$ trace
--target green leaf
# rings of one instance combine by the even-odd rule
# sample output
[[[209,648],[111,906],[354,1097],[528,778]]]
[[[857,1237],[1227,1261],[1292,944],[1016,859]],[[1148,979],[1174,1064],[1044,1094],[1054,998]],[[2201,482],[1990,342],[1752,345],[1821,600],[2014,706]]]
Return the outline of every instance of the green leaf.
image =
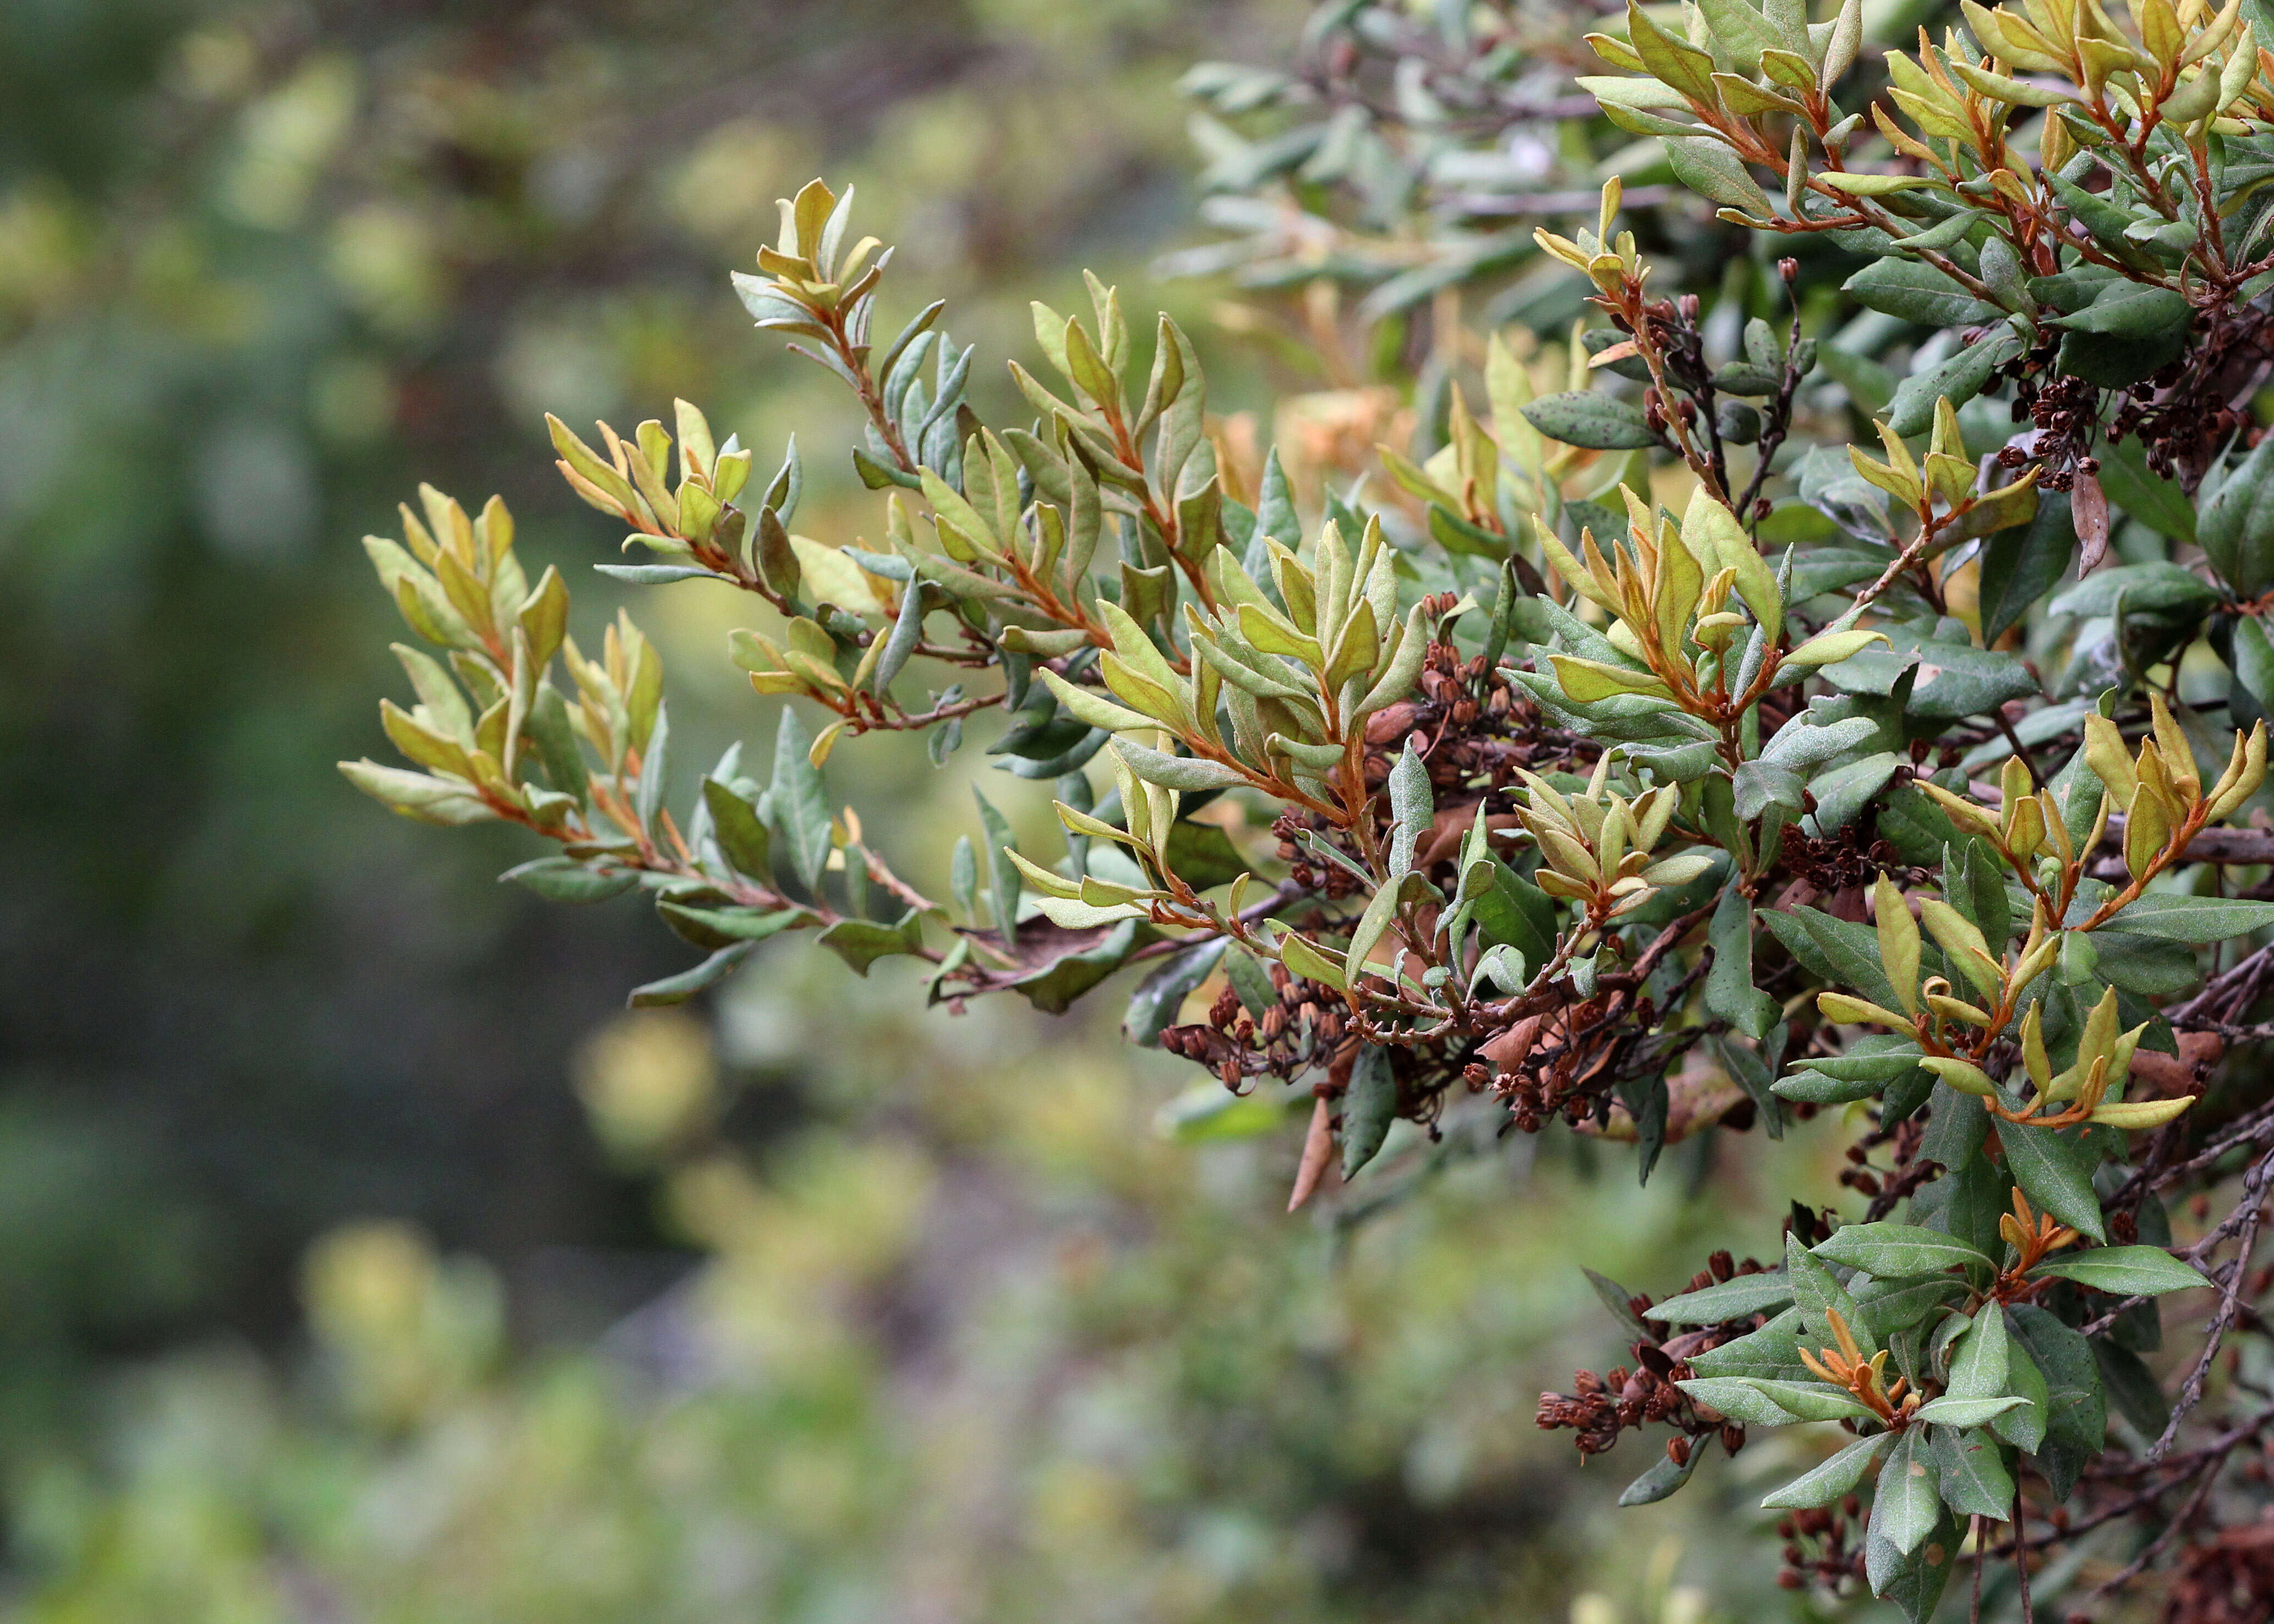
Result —
[[[1817,722],[1811,713],[1804,713],[1778,730],[1763,748],[1758,760],[1806,775],[1808,771],[1871,741],[1879,732],[1878,725],[1867,717],[1853,716],[1832,722]]]
[[[1927,177],[1916,175],[1838,170],[1820,171],[1816,178],[1849,197],[1880,197],[1901,192],[1927,188],[1934,184]]]
[[[1870,1098],[1879,1092],[1884,1085],[1866,1078],[1847,1079],[1809,1067],[1780,1077],[1772,1086],[1781,1099],[1820,1106],[1844,1104]]]
[[[1292,548],[1301,538],[1301,527],[1291,493],[1291,488],[1275,446],[1269,454],[1258,498],[1256,534],[1260,537],[1270,537]]]
[[[836,953],[858,974],[865,978],[871,965],[879,958],[917,953],[922,948],[921,912],[912,907],[893,925],[863,919],[842,919],[822,933],[817,939],[820,945]]]
[[[1671,695],[1664,681],[1650,672],[1557,653],[1549,655],[1555,676],[1565,699],[1576,707],[1589,707],[1628,695],[1637,695],[1663,701]]]
[[[1879,259],[1847,279],[1843,289],[1865,306],[1925,327],[1942,327],[1984,325],[2000,320],[2004,313],[1997,306],[1977,298],[1953,279],[1923,261],[1890,257]]]
[[[1139,944],[1141,928],[1148,938],[1152,929],[1134,919],[1122,919],[1103,929],[1103,934],[1091,938],[1088,933],[1064,933],[1078,944],[1009,985],[1045,1014],[1062,1014],[1081,996],[1114,974]],[[1029,934],[1043,921],[1032,920],[1019,932],[1022,948]]]
[[[2009,1391],[2029,1402],[2001,1414],[1991,1425],[1997,1436],[2032,1455],[2043,1447],[2048,1426],[2049,1390],[2044,1376],[2025,1345],[2011,1335],[2009,1324],[2006,1384]]]
[[[1700,102],[1710,104],[1715,99],[1711,78],[1714,62],[1711,55],[1683,39],[1671,34],[1642,10],[1630,4],[1628,15],[1630,47],[1649,73],[1662,83]]]
[[[1867,1054],[1811,1058],[1796,1063],[1800,1068],[1774,1081],[1773,1090],[1780,1098],[1819,1105],[1845,1104],[1886,1092],[1920,1070],[1914,1062],[1918,1052],[1915,1045],[1903,1044],[1907,1052],[1893,1055]],[[1871,1035],[1857,1041],[1856,1049],[1876,1040]]]
[[[1866,1418],[1872,1413],[1843,1388],[1821,1381],[1746,1377],[1741,1378],[1700,1378],[1678,1383],[1690,1395],[1736,1419],[1754,1425],[1783,1425],[1793,1422]]]
[[[1139,779],[1178,792],[1216,791],[1246,785],[1246,776],[1234,767],[1202,759],[1171,755],[1124,738],[1115,738],[1109,748],[1120,756]]]
[[[716,948],[735,942],[757,943],[794,926],[811,922],[812,917],[805,909],[791,908],[769,912],[749,908],[699,908],[665,899],[658,903],[657,911],[675,931],[701,947]]]
[[[1778,1001],[1759,990],[1754,984],[1753,953],[1754,910],[1751,900],[1734,884],[1722,892],[1708,929],[1708,942],[1715,955],[1705,984],[1706,1006],[1747,1036],[1758,1040],[1766,1037],[1780,1016]]]
[[[1929,228],[1895,239],[1898,245],[1913,252],[1947,250],[1965,239],[1975,224],[1988,217],[1985,210],[1968,208]]]
[[[1388,1049],[1369,1044],[1362,1048],[1353,1064],[1343,1113],[1343,1171],[1345,1180],[1355,1176],[1379,1151],[1396,1116],[1397,1090]]]
[[[1361,970],[1392,922],[1405,884],[1401,880],[1393,878],[1377,888],[1352,929],[1345,951],[1345,962]]]
[[[1984,545],[1979,600],[1984,640],[1993,644],[2007,629],[2022,621],[2030,608],[2059,583],[2075,554],[2076,543],[2067,492],[2040,492],[2038,510],[2030,523],[1996,532]]]
[[[1949,1169],[1965,1169],[1986,1140],[1989,1117],[1979,1099],[1938,1083],[1931,1095],[1929,1126],[1918,1154]]]
[[[2194,545],[2197,538],[2195,506],[2175,478],[2155,473],[2148,467],[2144,446],[2139,436],[2131,436],[2098,450],[2099,479],[2112,507],[2172,540]]]
[[[1752,1378],[1733,1377],[1703,1377],[1679,1381],[1676,1385],[1696,1402],[1704,1404],[1743,1425],[1776,1426],[1792,1424],[1798,1418],[1758,1391]]]
[[[439,825],[454,826],[494,819],[498,816],[471,786],[458,782],[365,761],[338,763],[339,769],[353,786],[401,816]]]
[[[1901,783],[1888,793],[1878,810],[1878,829],[1909,862],[1923,866],[1939,861],[1944,846],[1957,833],[1948,816],[1913,783]]]
[[[527,727],[537,745],[546,777],[556,790],[573,796],[581,807],[587,801],[589,782],[583,752],[568,718],[565,699],[558,688],[548,682],[540,685]]]
[[[1890,1008],[1900,1008],[1900,1003],[1879,966],[1877,936],[1871,928],[1840,920],[1814,908],[1801,906],[1788,911],[1772,911],[1761,918],[1793,957],[1819,980],[1851,989],[1861,996]]]
[[[606,871],[565,856],[554,855],[523,863],[500,875],[500,880],[518,883],[550,901],[574,903],[595,902],[616,896],[638,885],[637,874],[625,870]]]
[[[632,565],[602,563],[593,566],[597,573],[632,584],[648,586],[667,584],[691,579],[706,578],[717,579],[712,571],[700,566],[658,564]]]
[[[1847,1225],[1812,1250],[1818,1257],[1884,1278],[1902,1278],[1937,1274],[1954,1267],[1993,1269],[1991,1259],[1944,1234],[1913,1225],[1889,1222]]]
[[[1582,1272],[1600,1301],[1629,1339],[1650,1340],[1651,1335],[1632,1307],[1633,1294],[1610,1278],[1594,1270],[1582,1267]]]
[[[1964,1281],[1953,1275],[1929,1275],[1893,1280],[1860,1276],[1854,1282],[1854,1292],[1862,1319],[1855,1328],[1859,1341],[1869,1346],[1895,1346],[1895,1339],[1941,1318],[1938,1311],[1945,1304],[1964,1296],[1968,1289]]]
[[[1141,1047],[1158,1048],[1162,1032],[1174,1020],[1186,998],[1213,973],[1230,944],[1230,937],[1214,936],[1171,956],[1143,979],[1133,991],[1124,1017],[1124,1031],[1128,1039]]]
[[[1319,947],[1306,937],[1291,930],[1280,936],[1277,945],[1281,963],[1293,975],[1321,982],[1339,991],[1346,991],[1349,984],[1347,964],[1330,949]]]
[[[1998,1444],[1990,1433],[1977,1430],[1955,1430],[1947,1425],[1935,1427],[1931,1436],[1932,1455],[1938,1470],[1939,1496],[1957,1515],[1984,1515],[2002,1522],[2011,1518],[2015,1486]]]
[[[1981,342],[1962,347],[1928,370],[1909,375],[1898,386],[1888,405],[1887,421],[1895,432],[1907,438],[1927,432],[1931,425],[1938,400],[1947,398],[1954,406],[1963,404],[1979,394],[1995,371],[2021,354],[2022,342],[2007,328]]]
[[[656,831],[667,778],[669,728],[667,707],[659,701],[647,740],[638,746],[644,756],[635,793],[635,812],[643,828]]]
[[[1841,691],[1868,698],[1887,695],[1903,669],[1916,663],[1921,673],[1903,710],[1913,719],[1951,720],[1986,713],[1999,704],[2039,694],[2041,683],[2022,659],[2005,651],[1979,650],[1969,643],[1915,637],[1909,633],[1897,633],[1897,648],[1869,650],[1825,672],[1826,678]]]
[[[2072,314],[2045,319],[2045,326],[2068,329],[2059,351],[2061,370],[2105,388],[2124,388],[2138,382],[2178,357],[2186,345],[2192,312],[2185,296],[2178,291],[2119,277],[2103,285],[2091,302]]]
[[[1626,1108],[1636,1127],[1636,1165],[1638,1181],[1645,1184],[1665,1145],[1671,1096],[1664,1071],[1647,1067],[1618,1079],[1614,1084],[1614,1099]]]
[[[722,980],[754,951],[757,944],[742,940],[724,947],[687,971],[648,983],[634,989],[628,996],[631,1007],[654,1007],[681,1004]]]
[[[1868,1525],[1869,1535],[1889,1544],[1898,1554],[1908,1556],[1918,1549],[1934,1529],[1940,1515],[1939,1486],[1924,1431],[1911,1428],[1898,1437],[1880,1473]]]
[[[1732,150],[1717,139],[1702,136],[1661,137],[1674,174],[1687,186],[1717,204],[1740,210],[1757,218],[1770,218],[1775,213],[1767,197]]]
[[[702,785],[704,800],[712,819],[713,836],[722,854],[736,871],[764,883],[772,877],[769,833],[752,806],[716,778],[706,778]]]
[[[1839,1283],[1827,1267],[1801,1244],[1797,1237],[1787,1232],[1786,1272],[1807,1331],[1816,1338],[1819,1346],[1835,1344],[1837,1338],[1829,1316],[1835,1312],[1851,1330],[1861,1321],[1861,1312],[1854,1297]]]
[[[785,705],[781,710],[778,729],[769,804],[788,846],[793,870],[809,892],[817,889],[832,848],[831,820],[822,775],[809,758],[811,742],[794,705]]]
[[[1792,1289],[1781,1271],[1747,1274],[1667,1299],[1645,1311],[1645,1318],[1664,1323],[1680,1325],[1712,1325],[1766,1311],[1781,1310],[1793,1300]]]
[[[2085,1337],[2045,1310],[2026,1304],[2010,1310],[2012,1331],[2044,1378],[2046,1387],[2044,1442],[2036,1452],[2053,1483],[2056,1500],[2066,1498],[2082,1463],[2103,1448],[2105,1438],[2105,1402],[2100,1383],[2097,1363]]]
[[[1438,502],[1432,502],[1427,509],[1430,535],[1449,552],[1462,555],[1501,560],[1508,556],[1508,538],[1470,523]]]
[[[1936,1425],[1954,1427],[1970,1427],[1981,1425],[2027,1401],[2013,1395],[1985,1398],[1962,1398],[1946,1395],[1923,1405],[1917,1414],[1918,1418]]]
[[[1982,838],[1973,837],[1946,846],[1942,880],[1946,900],[1979,931],[1995,952],[2002,952],[2012,934],[2012,911],[2002,864]]]
[[[1878,752],[1812,778],[1807,787],[1818,804],[1812,817],[1814,829],[1820,837],[1827,837],[1854,823],[1864,809],[1877,802],[1888,780],[1909,758],[1894,750]]]
[[[1781,380],[1778,373],[1739,362],[1726,365],[1715,370],[1710,380],[1721,394],[1758,398],[1777,394]]]
[[[2147,998],[2173,998],[2202,984],[2203,972],[2195,960],[2195,950],[2181,942],[2156,942],[2120,930],[2100,929],[2093,932],[2094,974],[2110,985]]]
[[[1744,64],[1758,64],[1762,51],[1783,48],[1787,41],[1763,14],[1761,9],[1745,0],[1701,0],[1700,7],[1715,41]]]
[[[1252,1018],[1261,1020],[1265,1012],[1278,1003],[1279,995],[1261,961],[1245,946],[1233,948],[1224,963],[1228,981]]]
[[[1663,1455],[1621,1493],[1618,1503],[1622,1507],[1648,1505],[1664,1500],[1688,1482],[1705,1450],[1693,1447],[1685,1461],[1678,1464],[1669,1456]]]
[[[2157,940],[2200,944],[2227,942],[2274,924],[2274,902],[2187,896],[2165,892],[2145,894],[2114,915],[2110,923],[2114,929]]]
[[[1885,1432],[1855,1441],[1809,1472],[1775,1490],[1760,1502],[1763,1509],[1785,1508],[1813,1509],[1833,1505],[1859,1486],[1871,1466],[1894,1444],[1896,1434]]]
[[[2033,1206],[2095,1241],[2105,1240],[2101,1207],[2091,1181],[2097,1158],[2080,1137],[2057,1130],[2000,1122],[1999,1132],[2008,1169]]]
[[[1999,1220],[2011,1210],[2011,1182],[2003,1169],[1977,1149],[1970,1150],[1940,1182],[1945,1187],[1932,1213],[1924,1214],[1930,1224],[1991,1255],[2002,1255],[2002,1242],[1998,1227]],[[1958,1095],[1945,1087],[1944,1092],[1954,1098],[1972,1100],[1972,1096]],[[1913,1212],[1921,1214],[1921,1206],[1915,1200]],[[1973,1101],[1982,1116],[1978,1100]],[[1919,1155],[1927,1156],[1923,1146]]]
[[[1768,1324],[1721,1345],[1695,1354],[1689,1362],[1693,1372],[1699,1376],[1743,1375],[1797,1378],[1811,1374],[1799,1361],[1797,1349],[1803,1327],[1801,1312],[1796,1306],[1771,1320]]]
[[[2091,1339],[2091,1344],[2101,1375],[2102,1388],[2120,1416],[2145,1440],[2160,1437],[2170,1418],[2170,1403],[2154,1373],[2135,1352],[2107,1339]]]
[[[1951,1363],[1947,1392],[1950,1396],[1969,1399],[2001,1396],[2007,1392],[2008,1340],[2003,1315],[1993,1307],[1977,1313],[1958,1340]]]
[[[2244,598],[2255,597],[2274,584],[2274,435],[2269,435],[2228,475],[2200,511],[2195,538],[2220,575]]]
[[[2105,248],[2130,259],[2140,252],[2125,234],[2135,222],[2134,215],[2103,195],[2088,192],[2058,174],[2049,173],[2044,177],[2064,205]]]
[[[1841,1081],[1863,1085],[1867,1094],[1893,1082],[1915,1068],[1924,1052],[1914,1038],[1897,1034],[1869,1034],[1856,1039],[1847,1050],[1840,1055],[1803,1056],[1796,1065]]]
[[[2117,270],[2099,266],[2080,264],[2068,270],[2051,275],[2032,277],[2028,284],[2030,294],[2040,304],[2062,314],[2074,312],[2087,305],[2101,290],[2121,275]]]
[[[2211,1282],[2190,1266],[2157,1246],[2129,1245],[2057,1254],[2031,1270],[2031,1278],[2057,1275],[2115,1296],[2150,1296],[2211,1285]]]
[[[1927,1538],[1906,1555],[1892,1541],[1867,1531],[1865,1542],[1866,1577],[1874,1595],[1897,1606],[1909,1624],[1928,1624],[1954,1567],[1960,1535],[1949,1518],[1939,1516]],[[1881,1492],[1885,1492],[1886,1472],[1881,1474]]]
[[[1409,739],[1403,752],[1389,771],[1388,785],[1392,814],[1390,873],[1401,878],[1409,868],[1418,842],[1432,827],[1434,807],[1427,769]]]
[[[2166,561],[2099,569],[2052,600],[2047,606],[2049,613],[2088,616],[2113,614],[2120,598],[2128,612],[2195,615],[2218,603],[2218,593],[2194,573]]]
[[[1640,449],[1660,444],[1639,409],[1600,393],[1579,391],[1549,395],[1522,407],[1522,415],[1540,432],[1555,440],[1583,448],[1604,450]]]
[[[2175,289],[2120,278],[2107,283],[2089,305],[2071,314],[2046,318],[2046,326],[2074,332],[2098,334],[2134,339],[2157,337],[2174,333],[2183,337],[2193,312],[2186,296]]]
[[[985,842],[990,899],[996,929],[1006,942],[1012,938],[1019,915],[1019,905],[1023,888],[1023,876],[1008,854],[1015,841],[1007,822],[975,786],[973,791],[981,819]]]
[[[1758,1049],[1724,1036],[1713,1043],[1725,1070],[1754,1101],[1769,1139],[1782,1139],[1785,1119],[1781,1097],[1774,1092],[1775,1077],[1772,1056],[1781,1056],[1788,1040],[1788,1030],[1780,1022]]]
[[[1555,904],[1542,891],[1495,859],[1492,886],[1477,896],[1472,917],[1487,943],[1513,946],[1532,966],[1544,964],[1553,957],[1557,929]]]

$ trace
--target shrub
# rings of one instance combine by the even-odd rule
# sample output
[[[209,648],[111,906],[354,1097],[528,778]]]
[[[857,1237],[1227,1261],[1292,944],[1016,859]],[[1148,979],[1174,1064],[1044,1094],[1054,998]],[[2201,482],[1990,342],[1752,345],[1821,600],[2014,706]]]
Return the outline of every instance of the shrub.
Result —
[[[851,197],[808,184],[737,290],[757,321],[842,379],[868,419],[852,462],[878,502],[882,549],[794,534],[802,471],[794,449],[766,480],[692,408],[593,445],[553,421],[562,476],[648,555],[600,569],[638,584],[718,580],[772,605],[778,629],[734,634],[729,656],[785,707],[764,780],[733,749],[674,807],[661,661],[627,617],[581,649],[559,575],[528,583],[496,500],[476,518],[435,491],[371,557],[428,653],[398,649],[418,702],[381,716],[412,769],[347,763],[359,788],[421,820],[516,822],[555,847],[508,876],[563,901],[644,889],[703,960],[630,995],[641,1005],[691,998],[778,933],[808,930],[860,974],[887,956],[923,960],[935,1001],[1012,990],[1053,1011],[1137,967],[1126,1026],[1215,1074],[1184,1115],[1199,1132],[1271,1132],[1308,1112],[1291,1208],[1375,1161],[1397,1120],[1630,1139],[1644,1179],[1669,1143],[1840,1111],[1856,1214],[1797,1199],[1767,1265],[1721,1255],[1663,1301],[1598,1280],[1634,1363],[1542,1398],[1539,1419],[1598,1455],[1633,1431],[1665,1438],[1627,1500],[1660,1500],[1754,1429],[1834,1424],[1821,1463],[1771,1493],[1789,1585],[1872,1591],[1924,1619],[1962,1560],[2030,1605],[2031,1568],[2074,1549],[2039,1584],[2113,1591],[2164,1563],[2173,1618],[2263,1617],[2274,1577],[2249,1542],[2272,1403],[2220,1353],[2260,1332],[2252,1254],[2274,1165],[2274,1119],[2257,1060],[2274,974],[2264,714],[2274,708],[2274,445],[2255,421],[2274,267],[2274,65],[2240,4],[1964,8],[1967,30],[1874,60],[1857,0],[1820,22],[1788,0],[1720,0],[1593,36],[1600,120],[1549,96],[1509,9],[1327,7],[1322,76],[1207,69],[1192,87],[1278,135],[1218,138],[1219,220],[1255,228],[1274,206],[1339,233],[1425,223],[1422,265],[1279,255],[1256,237],[1211,252],[1257,281],[1356,280],[1419,426],[1351,480],[1330,455],[1282,462],[1210,415],[1195,347],[1164,316],[1141,363],[1117,292],[1092,280],[1088,312],[1034,309],[1040,373],[1009,363],[1030,419],[989,425],[964,397],[974,359],[924,307],[885,345],[871,331],[890,251],[854,233]],[[1020,851],[985,799],[937,900],[900,878],[827,795],[823,766],[848,735],[922,731],[939,762],[990,711],[1003,767],[1055,786],[1063,851]],[[1589,169],[1608,126],[1660,143],[1671,189],[1625,229],[1615,174],[1581,226],[1476,240],[1444,152],[1562,117]],[[1459,290],[1506,272],[1501,315],[1585,297],[1569,342],[1458,325]],[[2159,1376],[2162,1296],[2210,1291]],[[1661,296],[1645,241],[1686,246],[1684,284]],[[1357,94],[1371,49],[1402,90],[1386,112]]]

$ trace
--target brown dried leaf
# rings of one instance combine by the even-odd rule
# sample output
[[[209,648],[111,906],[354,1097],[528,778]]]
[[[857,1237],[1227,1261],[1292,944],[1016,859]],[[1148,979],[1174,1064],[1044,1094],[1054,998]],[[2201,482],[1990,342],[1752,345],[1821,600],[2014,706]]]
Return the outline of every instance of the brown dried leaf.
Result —
[[[2175,1034],[2180,1053],[2177,1057],[2142,1049],[2135,1053],[2130,1071],[2135,1086],[2127,1089],[2127,1100],[2180,1097],[2196,1093],[2198,1071],[2218,1062],[2223,1051],[2223,1040],[2215,1033],[2185,1032]]]
[[[1480,1047],[1480,1053],[1502,1073],[1513,1073],[1518,1069],[1538,1039],[1545,1017],[1537,1015],[1523,1019]]]
[[[2073,525],[2082,545],[2078,569],[2080,577],[2097,568],[2106,557],[2109,550],[2110,523],[2107,499],[2096,474],[2077,471],[2069,494]]]
[[[1332,1159],[1334,1146],[1331,1126],[1332,1109],[1327,1098],[1316,1099],[1287,1208],[1291,1214],[1303,1206],[1315,1191]]]

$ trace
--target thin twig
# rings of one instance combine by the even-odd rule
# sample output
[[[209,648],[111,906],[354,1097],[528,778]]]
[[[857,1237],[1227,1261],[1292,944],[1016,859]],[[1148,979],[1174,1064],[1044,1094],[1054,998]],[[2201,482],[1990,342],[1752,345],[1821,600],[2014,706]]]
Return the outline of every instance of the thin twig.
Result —
[[[1304,886],[1291,879],[1280,882],[1270,895],[1242,910],[1236,917],[1241,924],[1254,925],[1310,892]],[[1198,932],[1191,936],[1160,938],[1132,952],[1125,962],[1132,963],[1172,954],[1198,944],[1205,936]]]
[[[1969,1624],[1981,1624],[1982,1594],[1984,1551],[1983,1534],[1983,1516],[1976,1513],[1969,1518],[1972,1538],[1975,1548],[1969,1613]]]
[[[2000,731],[2012,748],[2015,756],[2027,769],[2034,789],[2040,791],[2045,787],[2045,782],[2039,768],[2019,737],[2003,705],[1992,705],[1992,712]]]
[[[2146,1547],[2120,1571],[2095,1587],[2086,1599],[2094,1599],[2120,1589],[2142,1574],[2165,1550],[2199,1508],[2218,1477],[2222,1460],[2208,1459],[2196,1467],[2200,1477],[2187,1501]]]
[[[2186,1380],[2164,1432],[2150,1447],[2145,1458],[2150,1464],[2161,1460],[2169,1450],[2186,1416],[2200,1402],[2207,1377],[2226,1333],[2234,1321],[2263,1212],[2262,1205],[2269,1181],[2274,1179],[2274,1152],[2256,1162],[2246,1177],[2240,1206],[2245,1214],[2240,1225],[2240,1244],[2218,1307],[2207,1330],[2203,1350]]]
[[[2034,1610],[2029,1578],[2029,1552],[2026,1539],[2022,1537],[2024,1531],[2024,1502],[2018,1483],[2015,1488],[2014,1506],[2014,1526],[2016,1531],[2014,1557],[2019,1590],[2022,1624],[2034,1624]]]

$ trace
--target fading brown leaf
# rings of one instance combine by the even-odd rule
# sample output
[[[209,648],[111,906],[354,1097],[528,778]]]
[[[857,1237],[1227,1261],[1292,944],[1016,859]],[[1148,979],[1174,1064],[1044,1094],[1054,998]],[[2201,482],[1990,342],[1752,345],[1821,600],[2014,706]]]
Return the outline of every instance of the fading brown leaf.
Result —
[[[2135,1052],[2131,1070],[2133,1079],[2145,1088],[2127,1089],[2127,1099],[2177,1098],[2196,1093],[2199,1071],[2217,1063],[2223,1052],[2223,1040],[2215,1033],[2184,1032],[2175,1034],[2180,1055],[2173,1056],[2142,1049]]]
[[[1502,1073],[1512,1073],[1518,1069],[1538,1039],[1546,1017],[1536,1015],[1523,1019],[1480,1046],[1480,1053]]]
[[[2096,474],[2076,471],[2069,494],[2073,526],[2082,544],[2077,574],[2081,577],[2097,568],[2105,559],[2109,550],[2110,523],[2107,499]]]
[[[1315,1191],[1331,1161],[1334,1148],[1331,1124],[1332,1110],[1329,1101],[1322,1096],[1317,1099],[1306,1134],[1297,1174],[1286,1209],[1291,1214],[1303,1206]]]

